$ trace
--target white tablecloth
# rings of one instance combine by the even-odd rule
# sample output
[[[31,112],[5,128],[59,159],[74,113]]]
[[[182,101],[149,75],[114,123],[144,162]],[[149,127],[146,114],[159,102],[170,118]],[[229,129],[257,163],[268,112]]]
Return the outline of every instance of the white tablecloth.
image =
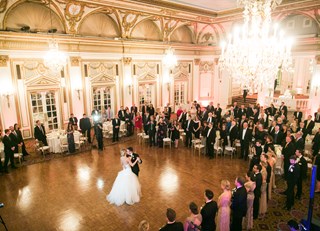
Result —
[[[63,143],[67,143],[67,137],[66,135],[56,136],[53,135],[49,136],[48,134],[47,139],[48,145],[50,148],[50,152],[55,153],[60,153],[61,151],[61,149],[60,144]]]

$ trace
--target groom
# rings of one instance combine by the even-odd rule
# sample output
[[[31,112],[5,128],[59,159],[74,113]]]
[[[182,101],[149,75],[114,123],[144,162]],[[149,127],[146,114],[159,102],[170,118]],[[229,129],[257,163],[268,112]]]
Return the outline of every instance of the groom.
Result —
[[[127,155],[131,156],[131,162],[134,163],[138,157],[138,159],[139,159],[137,163],[133,166],[130,168],[132,168],[132,172],[136,174],[138,177],[140,169],[139,168],[139,164],[143,163],[142,162],[142,161],[139,156],[138,154],[134,153],[133,154],[133,149],[132,147],[128,147],[127,150]]]

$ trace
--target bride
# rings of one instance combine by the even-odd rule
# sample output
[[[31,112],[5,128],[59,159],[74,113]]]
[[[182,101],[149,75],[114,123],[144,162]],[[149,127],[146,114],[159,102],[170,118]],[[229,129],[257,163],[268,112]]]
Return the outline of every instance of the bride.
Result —
[[[126,151],[125,149],[120,150],[121,156],[120,160],[123,168],[124,169],[119,172],[117,177],[113,184],[111,191],[107,196],[107,200],[110,204],[114,204],[119,206],[125,203],[131,205],[140,201],[141,189],[139,181],[137,176],[132,172],[131,167],[135,165],[139,161],[138,157],[135,162],[132,163],[130,157],[125,155]]]

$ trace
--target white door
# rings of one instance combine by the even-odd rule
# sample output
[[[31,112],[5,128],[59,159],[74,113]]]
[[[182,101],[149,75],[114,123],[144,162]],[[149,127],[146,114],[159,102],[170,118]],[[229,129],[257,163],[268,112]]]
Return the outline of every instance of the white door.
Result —
[[[140,110],[141,112],[141,107],[142,103],[148,104],[152,103],[155,109],[156,107],[156,103],[155,105],[156,99],[156,88],[155,84],[139,84],[139,100]]]
[[[42,92],[30,92],[30,93],[32,116],[33,126],[37,120],[40,120],[41,122],[45,127],[47,131],[48,131],[61,128],[60,120],[60,116],[59,107],[58,103],[59,95],[57,91],[46,91]]]
[[[98,86],[92,88],[93,109],[96,109],[100,111],[106,110],[109,105],[114,112],[115,101],[114,100],[114,87],[104,87]]]
[[[187,102],[187,82],[182,81],[180,82],[175,82],[174,85],[174,107],[175,105],[174,111],[176,111],[179,107],[179,105],[185,105]]]

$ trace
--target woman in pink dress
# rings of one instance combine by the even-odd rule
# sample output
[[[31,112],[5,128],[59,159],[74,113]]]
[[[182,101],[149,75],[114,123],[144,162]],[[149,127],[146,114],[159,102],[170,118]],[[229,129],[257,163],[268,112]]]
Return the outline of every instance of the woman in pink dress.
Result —
[[[247,191],[247,212],[246,216],[247,226],[246,224],[247,230],[252,230],[253,228],[253,210],[254,194],[254,190],[256,186],[256,184],[255,182],[251,180],[251,174],[253,174],[249,171],[246,175],[246,179],[247,181],[244,185]]]
[[[230,182],[227,180],[222,180],[221,183],[221,187],[223,191],[223,193],[219,196],[218,201],[218,207],[217,226],[217,230],[224,231],[229,231],[230,229],[230,211],[231,197]]]
[[[184,231],[192,231],[199,230],[199,228],[201,224],[202,220],[202,216],[199,212],[198,207],[194,202],[191,202],[189,205],[190,216],[188,217],[187,218],[184,224]]]
[[[137,114],[135,118],[135,126],[137,130],[138,133],[140,133],[142,128],[142,115],[141,117],[140,112],[137,112]]]

